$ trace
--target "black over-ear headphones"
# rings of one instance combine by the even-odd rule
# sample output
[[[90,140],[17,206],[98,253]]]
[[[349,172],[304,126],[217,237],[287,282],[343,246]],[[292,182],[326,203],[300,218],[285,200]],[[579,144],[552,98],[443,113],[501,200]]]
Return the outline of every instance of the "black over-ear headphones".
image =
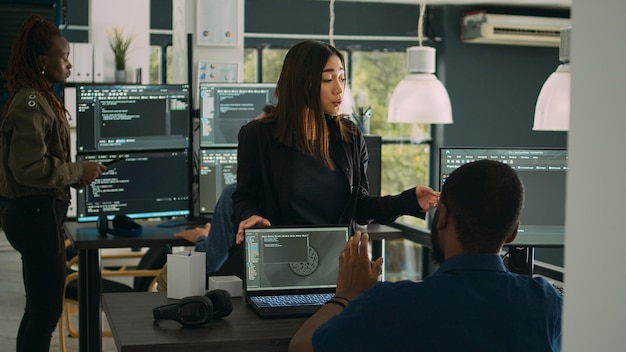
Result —
[[[125,215],[117,215],[113,218],[112,222],[113,228],[109,228],[108,223],[108,217],[104,214],[100,214],[97,221],[97,229],[100,234],[104,236],[108,233],[115,236],[128,237],[135,237],[141,235],[142,231],[142,226],[134,221],[129,217]]]
[[[213,319],[219,319],[227,316],[231,313],[233,308],[231,294],[225,290],[218,289],[210,291],[203,296],[191,296],[182,298],[179,302],[165,305],[153,308],[154,321],[163,320],[174,320],[185,326],[199,326],[207,323]]]

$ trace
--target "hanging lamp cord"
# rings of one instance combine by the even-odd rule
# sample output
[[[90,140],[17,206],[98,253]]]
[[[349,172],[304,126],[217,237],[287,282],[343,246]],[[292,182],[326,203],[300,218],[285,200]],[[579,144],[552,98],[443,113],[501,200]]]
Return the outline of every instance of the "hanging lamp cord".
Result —
[[[418,26],[417,30],[418,36],[418,42],[420,47],[422,46],[423,36],[423,20],[425,12],[426,5],[426,1],[422,0],[420,4],[420,11],[418,21]]]
[[[334,40],[333,35],[334,37],[334,25],[335,17],[334,6],[335,0],[330,0],[329,7],[330,18],[329,27],[329,35],[328,33],[329,39],[329,43],[331,46],[335,47]]]

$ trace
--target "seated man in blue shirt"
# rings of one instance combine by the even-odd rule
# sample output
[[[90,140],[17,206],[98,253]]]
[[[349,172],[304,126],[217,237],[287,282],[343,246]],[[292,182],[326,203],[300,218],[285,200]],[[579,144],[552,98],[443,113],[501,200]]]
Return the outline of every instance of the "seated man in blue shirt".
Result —
[[[437,271],[420,282],[403,281],[394,283],[377,281],[383,260],[379,257],[372,266],[368,254],[368,235],[357,233],[348,242],[340,256],[336,296],[303,324],[291,341],[289,351],[553,351],[560,350],[561,334],[562,297],[553,286],[544,279],[516,274],[507,271],[499,254],[504,244],[512,241],[516,238],[523,201],[523,186],[516,172],[507,165],[496,161],[480,160],[460,166],[446,179],[431,229],[433,258],[441,264]]]
[[[203,227],[198,227],[181,231],[173,234],[175,238],[183,238],[195,244],[195,252],[206,252],[206,267],[207,273],[212,273],[218,271],[227,260],[229,251],[234,242],[235,228],[231,221],[232,207],[232,195],[236,188],[236,183],[232,183],[227,185],[221,193],[217,203],[210,223],[208,223]]]

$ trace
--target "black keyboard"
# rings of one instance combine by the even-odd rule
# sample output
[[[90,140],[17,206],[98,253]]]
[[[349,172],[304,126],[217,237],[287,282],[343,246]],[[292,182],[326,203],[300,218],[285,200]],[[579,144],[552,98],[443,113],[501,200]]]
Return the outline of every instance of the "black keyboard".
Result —
[[[252,301],[259,307],[275,307],[298,306],[320,306],[333,297],[333,293],[327,293],[325,294],[314,294],[292,295],[268,296],[257,296],[251,297]]]

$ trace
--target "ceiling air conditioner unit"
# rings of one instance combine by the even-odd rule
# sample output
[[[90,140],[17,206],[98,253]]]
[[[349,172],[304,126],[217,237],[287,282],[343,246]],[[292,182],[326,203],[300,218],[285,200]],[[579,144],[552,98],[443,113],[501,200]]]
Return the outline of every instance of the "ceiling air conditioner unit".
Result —
[[[536,46],[551,46],[558,47],[560,42],[560,29],[571,25],[570,19],[566,18],[539,17],[531,16],[508,15],[496,14],[489,14],[483,11],[465,14],[462,19],[461,38],[463,42],[470,43],[513,45]]]

